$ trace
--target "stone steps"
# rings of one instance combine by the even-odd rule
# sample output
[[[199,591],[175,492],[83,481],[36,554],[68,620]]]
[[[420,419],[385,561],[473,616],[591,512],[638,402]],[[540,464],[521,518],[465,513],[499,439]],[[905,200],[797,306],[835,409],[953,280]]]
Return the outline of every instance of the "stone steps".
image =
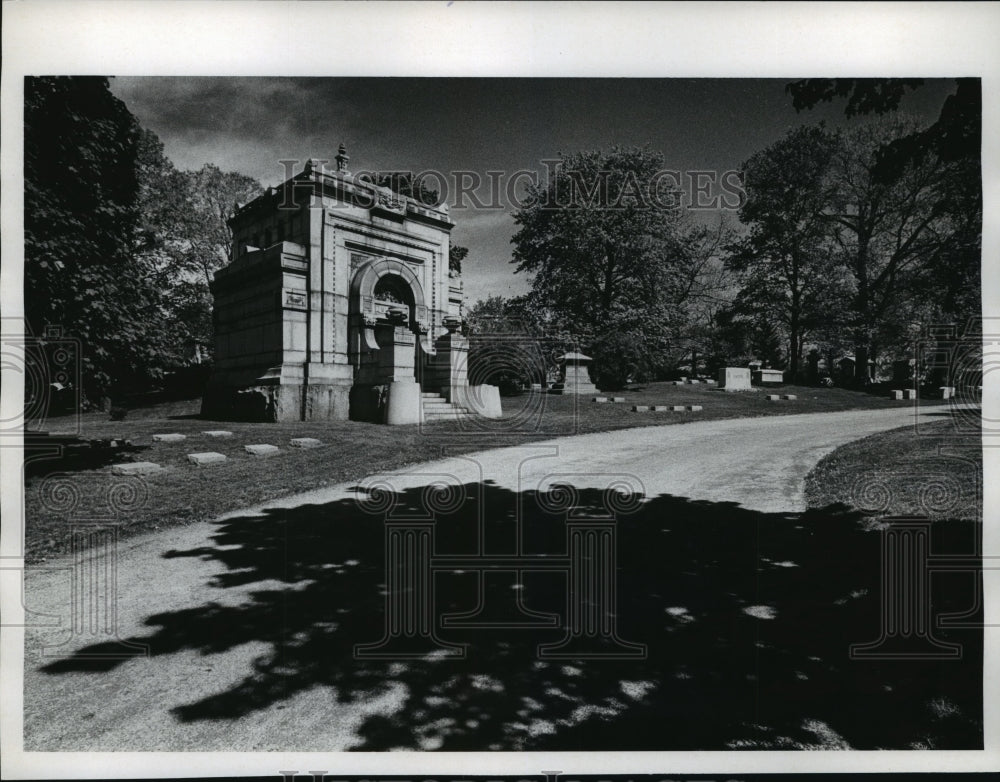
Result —
[[[421,392],[422,413],[423,421],[427,423],[442,421],[452,421],[474,417],[472,412],[462,406],[448,402],[441,394],[432,392]]]

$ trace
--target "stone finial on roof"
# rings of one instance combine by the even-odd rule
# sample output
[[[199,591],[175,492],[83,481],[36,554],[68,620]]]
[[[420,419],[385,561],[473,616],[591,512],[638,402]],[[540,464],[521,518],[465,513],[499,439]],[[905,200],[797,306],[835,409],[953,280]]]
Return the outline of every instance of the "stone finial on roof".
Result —
[[[340,172],[347,173],[347,165],[350,159],[347,153],[346,147],[342,142],[339,146],[338,153],[336,157],[337,171]]]

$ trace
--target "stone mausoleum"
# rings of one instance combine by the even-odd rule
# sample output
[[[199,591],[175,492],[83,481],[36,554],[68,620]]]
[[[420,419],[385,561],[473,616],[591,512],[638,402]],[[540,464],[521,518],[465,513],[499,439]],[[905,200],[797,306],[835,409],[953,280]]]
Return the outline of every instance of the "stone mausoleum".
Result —
[[[334,171],[308,160],[302,172],[236,210],[229,222],[234,238],[233,261],[216,273],[211,289],[214,298],[215,364],[203,401],[203,415],[212,418],[275,421],[354,419],[399,424],[470,415],[500,417],[499,393],[494,386],[467,386],[468,341],[460,332],[463,303],[461,279],[449,270],[450,231],[454,228],[446,204],[431,206],[350,174],[346,150],[341,144]]]

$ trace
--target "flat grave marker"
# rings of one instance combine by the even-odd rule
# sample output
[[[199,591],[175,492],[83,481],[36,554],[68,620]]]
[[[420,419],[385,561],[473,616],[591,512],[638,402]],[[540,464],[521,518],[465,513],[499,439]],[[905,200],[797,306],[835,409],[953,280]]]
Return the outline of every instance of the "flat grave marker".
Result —
[[[158,464],[150,462],[135,462],[133,463],[126,463],[113,465],[111,470],[112,474],[119,475],[145,475],[160,472],[163,468]]]
[[[302,437],[304,438],[292,438],[289,444],[293,447],[305,449],[316,448],[323,446],[323,442],[314,438]]]
[[[186,439],[186,435],[178,433],[167,433],[163,434],[154,434],[151,439],[155,442],[163,442],[167,443],[180,442]]]
[[[245,451],[249,454],[256,457],[267,457],[279,453],[280,449],[276,446],[269,444],[252,444],[245,446]]]
[[[197,466],[203,466],[223,462],[227,460],[226,455],[215,452],[203,452],[187,454],[187,460],[191,463]]]

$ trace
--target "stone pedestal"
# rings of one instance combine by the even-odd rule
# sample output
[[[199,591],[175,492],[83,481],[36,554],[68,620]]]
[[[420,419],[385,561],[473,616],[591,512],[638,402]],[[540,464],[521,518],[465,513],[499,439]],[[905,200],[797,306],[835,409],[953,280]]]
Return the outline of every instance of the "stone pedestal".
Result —
[[[487,384],[472,386],[456,386],[451,389],[454,395],[454,403],[461,405],[480,416],[487,418],[494,419],[502,417],[501,400],[500,402],[499,387]]]
[[[396,380],[389,383],[386,402],[384,423],[392,425],[419,423],[421,414],[421,389],[414,378]]]
[[[563,368],[561,381],[552,389],[553,393],[583,395],[596,394],[599,390],[590,379],[589,366],[592,358],[581,353],[571,352],[562,356],[559,360]]]

